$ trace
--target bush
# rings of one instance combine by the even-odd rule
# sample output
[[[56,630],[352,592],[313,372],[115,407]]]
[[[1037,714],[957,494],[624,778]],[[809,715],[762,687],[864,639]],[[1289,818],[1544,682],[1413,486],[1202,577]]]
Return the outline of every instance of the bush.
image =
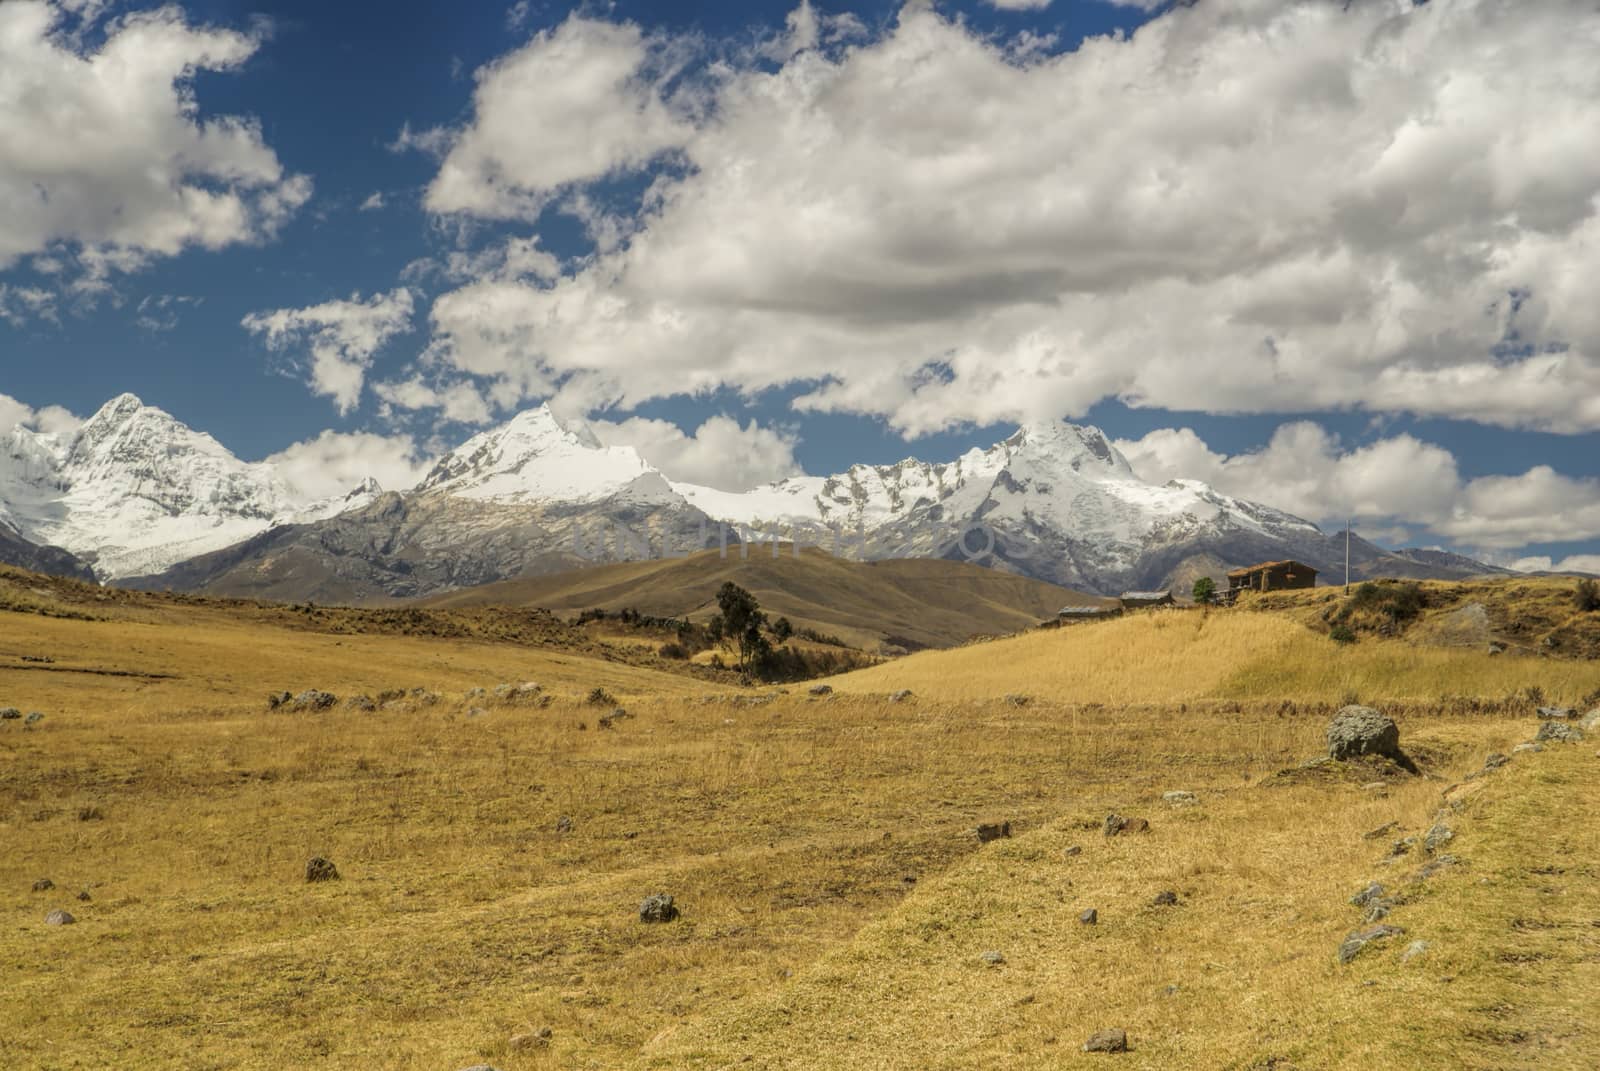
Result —
[[[617,701],[602,687],[595,687],[588,695],[586,700],[589,704],[599,706],[615,706]]]
[[[1203,605],[1208,605],[1216,601],[1216,582],[1210,577],[1200,577],[1194,583],[1192,591],[1193,598],[1196,603]]]
[[[690,653],[686,647],[678,643],[668,643],[663,645],[658,649],[658,653],[661,657],[673,660],[686,660],[690,657]]]
[[[1593,579],[1585,578],[1578,581],[1574,595],[1574,601],[1577,608],[1580,612],[1593,612],[1600,609],[1600,585]]]
[[[1355,633],[1349,626],[1341,624],[1333,628],[1330,632],[1330,637],[1336,644],[1347,645],[1357,642],[1357,637]]]

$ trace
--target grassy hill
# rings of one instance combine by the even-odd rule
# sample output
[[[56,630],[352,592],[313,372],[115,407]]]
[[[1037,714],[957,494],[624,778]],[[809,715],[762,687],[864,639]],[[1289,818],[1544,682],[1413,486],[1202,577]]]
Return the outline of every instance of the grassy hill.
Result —
[[[1121,1067],[1158,1069],[1588,1069],[1600,1037],[1591,1009],[1600,992],[1600,825],[1600,742],[1510,754],[1536,731],[1535,703],[1596,701],[1600,662],[1427,645],[1373,633],[1341,648],[1322,630],[1318,605],[1148,614],[922,654],[834,679],[835,694],[734,688],[637,661],[541,614],[503,610],[328,611],[135,595],[0,573],[0,705],[45,712],[44,721],[0,720],[0,961],[18,998],[0,1002],[0,1065],[8,1068],[331,1067],[548,1069]],[[1393,714],[1420,775],[1385,766],[1313,766],[1330,712],[1357,696]],[[439,701],[292,712],[262,702],[274,688],[379,691],[434,689]],[[1341,965],[1335,949],[1363,920],[1350,895],[1381,880],[1404,933]],[[1444,821],[1456,863],[1423,878],[1424,849],[1390,859],[1393,843]],[[1091,1032],[1126,1028],[1133,1051],[1115,1058],[1080,1052]],[[531,678],[544,684],[547,706],[497,700],[494,684]],[[639,922],[641,899],[670,892],[683,916],[666,926]],[[1109,812],[1149,819],[1147,833],[1107,839],[1100,825]],[[303,866],[315,854],[335,861],[343,880],[308,885]],[[593,688],[609,690],[632,716],[602,727]],[[1009,820],[1013,837],[980,845],[975,825]],[[45,926],[51,908],[70,910],[74,926]],[[1170,790],[1195,792],[1196,806],[1165,803]],[[1474,779],[1491,751],[1512,761]]]
[[[533,606],[562,611],[635,608],[648,615],[705,619],[715,612],[715,594],[723,582],[732,581],[752,592],[771,617],[787,616],[795,626],[840,637],[853,646],[871,650],[884,646],[910,648],[954,646],[976,635],[1002,634],[1029,628],[1067,605],[1097,605],[1111,602],[1062,587],[966,563],[924,559],[851,562],[808,547],[795,557],[791,545],[783,545],[775,558],[771,548],[754,547],[744,559],[737,550],[703,552],[683,558],[624,563],[499,583],[440,595],[418,603],[425,607]]]

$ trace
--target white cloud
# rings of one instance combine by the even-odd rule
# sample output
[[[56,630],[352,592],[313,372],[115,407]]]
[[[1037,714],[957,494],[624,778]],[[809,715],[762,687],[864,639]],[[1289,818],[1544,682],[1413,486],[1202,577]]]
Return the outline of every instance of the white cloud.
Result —
[[[381,191],[377,191],[370,194],[358,207],[358,211],[365,212],[382,210],[386,205],[386,200],[384,195]]]
[[[70,434],[83,424],[83,419],[61,406],[53,405],[36,409],[8,395],[0,394],[0,436],[20,426],[36,432]]]
[[[414,440],[408,436],[386,436],[370,433],[339,433],[327,429],[315,438],[298,443],[265,459],[305,502],[314,502],[347,493],[368,478],[376,479],[385,490],[400,491],[411,489],[425,474],[432,462],[421,455]]]
[[[732,418],[721,414],[709,419],[690,435],[669,421],[634,417],[621,422],[589,421],[589,426],[605,445],[631,445],[649,462],[672,479],[729,491],[741,491],[803,472],[794,455],[796,439],[792,433],[760,426],[753,420],[744,425]]]
[[[1048,7],[1053,0],[984,0],[991,6],[1001,10],[1022,11],[1042,10]]]
[[[203,304],[204,298],[179,295],[150,295],[140,300],[136,308],[135,324],[145,330],[153,332],[166,332],[175,330],[179,323],[184,308],[194,308]]]
[[[440,170],[426,192],[425,203],[430,212],[500,219],[536,219],[555,192],[567,185],[641,167],[664,152],[682,144],[692,131],[663,96],[663,86],[677,70],[670,41],[649,37],[634,24],[616,24],[573,15],[555,29],[538,33],[529,44],[477,72],[473,122],[461,131],[402,132],[399,145],[445,153]]]
[[[486,424],[492,420],[492,411],[489,404],[473,384],[459,380],[443,383],[431,383],[418,375],[402,380],[375,383],[374,390],[385,406],[385,412],[392,416],[395,411],[410,411],[436,408],[446,420],[468,424]]]
[[[663,88],[674,48],[627,26],[576,17],[480,72],[473,119],[464,129],[427,134],[446,157],[428,193],[430,210],[492,219],[527,218],[592,181],[675,151],[684,165],[657,174],[639,210],[557,280],[475,280],[435,302],[433,360],[491,382],[494,396],[562,394],[590,409],[725,386],[747,391],[815,381],[799,407],[883,415],[900,431],[1080,414],[1104,397],[1181,410],[1272,412],[1363,407],[1570,432],[1600,428],[1600,309],[1588,283],[1600,273],[1599,67],[1591,59],[1600,13],[1580,0],[1336,4],[1212,0],[1172,8],[1130,36],[1094,38],[1072,53],[1046,56],[1022,40],[993,42],[927,4],[911,4],[880,38],[837,49],[799,49],[781,61],[719,61],[672,97]]]
[[[36,319],[59,321],[56,306],[57,295],[52,291],[36,287],[22,286],[11,286],[0,282],[0,319],[17,327]]]
[[[212,249],[269,237],[311,196],[310,179],[286,173],[255,120],[236,116],[202,116],[193,81],[199,72],[235,70],[258,49],[258,37],[221,29],[191,27],[177,6],[134,12],[105,23],[105,41],[92,52],[81,50],[75,35],[62,30],[68,11],[93,21],[103,5],[96,0],[72,0],[62,5],[35,0],[8,0],[0,5],[0,271],[28,256],[56,249],[80,260],[85,272],[83,293],[105,290],[110,272],[138,269],[154,257],[171,256],[191,246]]]
[[[1336,524],[1353,517],[1371,537],[1394,534],[1399,529],[1421,529],[1453,544],[1493,552],[1519,548],[1532,543],[1565,543],[1600,538],[1600,480],[1566,477],[1543,465],[1519,475],[1494,475],[1462,480],[1455,457],[1444,448],[1402,434],[1346,451],[1335,437],[1310,421],[1282,425],[1264,449],[1232,456],[1217,454],[1191,429],[1161,429],[1136,440],[1116,443],[1142,478],[1160,483],[1175,478],[1199,479],[1228,494],[1266,503],[1318,522]]]
[[[341,414],[349,413],[359,402],[367,371],[377,351],[392,338],[411,329],[414,295],[404,287],[364,300],[356,293],[348,300],[332,301],[302,309],[287,309],[249,314],[241,323],[250,332],[262,336],[269,347],[280,351],[309,350],[308,382],[315,393],[333,398]]]
[[[1512,562],[1507,567],[1526,572],[1577,572],[1593,574],[1600,574],[1600,555],[1570,555],[1558,561],[1548,556],[1537,556],[1521,558]]]

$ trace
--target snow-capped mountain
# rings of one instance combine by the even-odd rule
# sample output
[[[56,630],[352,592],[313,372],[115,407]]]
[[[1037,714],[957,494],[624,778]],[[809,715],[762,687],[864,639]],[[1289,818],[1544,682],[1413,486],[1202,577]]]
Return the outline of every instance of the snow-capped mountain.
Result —
[[[1097,593],[1190,583],[1196,576],[1262,560],[1293,557],[1327,571],[1343,561],[1344,544],[1301,518],[1186,480],[1156,486],[1141,480],[1099,429],[1062,423],[1027,426],[1003,442],[942,464],[910,459],[891,466],[858,466],[833,477],[798,477],[739,494],[670,481],[628,447],[605,447],[582,424],[563,424],[543,405],[473,438],[443,458],[416,488],[314,521],[264,528],[245,542],[193,558],[136,584],[251,596],[340,601],[403,598],[588,564],[761,539],[797,540],[852,558],[923,557],[966,559]],[[1394,555],[1358,538],[1351,546],[1354,575],[1465,575],[1474,569]]]
[[[323,519],[372,501],[379,493],[375,485],[364,485],[347,496],[324,502],[309,502],[296,495],[269,465],[241,461],[210,436],[189,428],[165,412],[125,393],[109,402],[72,433],[45,434],[18,427],[0,438],[0,520],[30,544],[63,548],[90,565],[102,581],[159,572],[189,558],[238,543],[276,525]]]

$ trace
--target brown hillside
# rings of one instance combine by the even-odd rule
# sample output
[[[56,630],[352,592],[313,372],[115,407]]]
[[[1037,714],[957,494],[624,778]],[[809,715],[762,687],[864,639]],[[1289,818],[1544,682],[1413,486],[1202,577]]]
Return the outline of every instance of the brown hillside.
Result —
[[[703,619],[714,613],[716,590],[729,580],[753,592],[770,616],[787,616],[795,626],[835,635],[858,647],[952,647],[975,636],[1014,632],[1035,625],[1064,606],[1112,602],[1062,587],[966,563],[926,559],[850,562],[807,547],[798,558],[786,544],[776,558],[768,548],[752,549],[748,558],[713,550],[683,558],[614,564],[493,584],[434,596],[417,604],[424,607],[525,606],[561,611],[632,608],[649,615]]]

